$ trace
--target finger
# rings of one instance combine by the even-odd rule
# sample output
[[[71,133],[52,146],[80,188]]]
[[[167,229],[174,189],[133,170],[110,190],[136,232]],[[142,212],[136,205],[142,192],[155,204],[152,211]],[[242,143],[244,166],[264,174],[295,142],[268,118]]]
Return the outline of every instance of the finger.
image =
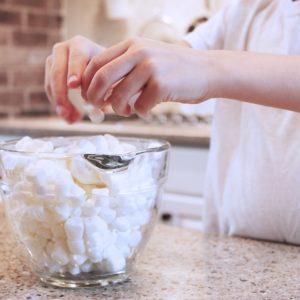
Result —
[[[133,98],[139,91],[143,89],[150,77],[150,73],[146,67],[142,64],[134,68],[133,71],[128,74],[113,90],[111,96],[106,100],[111,103],[113,109],[118,115],[125,116],[129,116],[131,113],[131,105],[134,105]]]
[[[134,108],[138,115],[142,116],[143,117],[147,116],[147,115],[154,106],[161,102],[163,98],[161,93],[160,84],[157,83],[157,81],[152,79],[149,82],[144,89],[143,89],[141,94],[136,101],[134,105]]]
[[[47,57],[45,65],[45,71],[44,88],[49,101],[52,105],[54,105],[52,97],[50,81],[50,73],[52,66],[52,55],[51,55]]]
[[[67,84],[69,88],[76,88],[80,87],[83,73],[90,59],[90,54],[88,49],[82,49],[82,48],[79,43],[78,45],[74,43],[75,44],[70,47],[69,53],[68,70],[67,78],[68,78]]]
[[[118,44],[105,50],[98,55],[93,58],[89,63],[84,72],[82,80],[82,95],[86,100],[86,94],[92,80],[95,74],[100,68],[113,60],[124,53],[128,49],[129,43],[127,42],[122,42]]]
[[[100,107],[104,104],[103,100],[111,87],[125,76],[130,72],[131,72],[138,62],[138,58],[130,53],[125,53],[103,67],[97,71],[92,80],[86,94],[87,97],[86,100]]]
[[[52,57],[52,65],[50,75],[50,79],[51,93],[54,104],[56,105],[57,113],[66,120],[72,124],[78,117],[78,112],[70,102],[68,98],[67,76],[68,70],[67,71],[68,65],[68,49],[62,45],[57,45],[59,46],[54,47]]]

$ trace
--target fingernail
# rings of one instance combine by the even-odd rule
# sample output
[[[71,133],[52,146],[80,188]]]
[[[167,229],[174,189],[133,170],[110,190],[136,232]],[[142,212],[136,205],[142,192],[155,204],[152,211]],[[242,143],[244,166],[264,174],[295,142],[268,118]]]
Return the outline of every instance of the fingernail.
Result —
[[[78,81],[78,77],[75,75],[71,75],[68,79],[68,84],[70,84],[74,83]]]

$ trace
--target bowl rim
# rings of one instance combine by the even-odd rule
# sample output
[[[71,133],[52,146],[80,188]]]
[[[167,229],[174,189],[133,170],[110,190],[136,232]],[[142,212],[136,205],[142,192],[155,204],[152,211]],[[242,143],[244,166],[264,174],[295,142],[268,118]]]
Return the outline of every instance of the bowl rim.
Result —
[[[58,158],[56,159],[65,158],[72,158],[72,157],[85,154],[86,153],[65,153],[45,152],[41,152],[19,151],[19,150],[4,148],[8,146],[15,144],[26,136],[23,137],[0,142],[0,152],[15,154],[19,154],[29,156],[36,156],[43,157],[45,156],[49,158]],[[151,152],[160,152],[167,151],[171,148],[171,144],[167,141],[163,139],[141,138],[130,137],[122,136],[113,136],[122,142],[134,142],[132,141],[146,143],[154,142],[159,143],[159,145],[150,147],[139,148],[133,151],[120,153],[115,153],[111,155],[129,155],[136,156],[139,151],[144,149],[151,150]],[[47,140],[60,138],[69,139],[89,139],[95,137],[102,136],[106,135],[72,135],[70,136],[52,136],[38,137],[34,138],[30,137],[30,138],[38,140]],[[104,154],[108,156],[111,154],[103,153],[88,153],[91,154]]]

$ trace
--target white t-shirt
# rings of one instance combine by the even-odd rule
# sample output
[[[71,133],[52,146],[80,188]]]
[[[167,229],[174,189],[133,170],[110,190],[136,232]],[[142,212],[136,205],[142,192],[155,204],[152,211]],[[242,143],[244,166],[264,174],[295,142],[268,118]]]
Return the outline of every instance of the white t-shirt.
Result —
[[[205,195],[204,223],[206,231],[216,231],[223,234],[236,235],[300,244],[300,114],[289,111],[226,99],[217,100],[213,124],[211,148],[208,165]],[[208,22],[200,26],[185,38],[190,45],[197,49],[217,49],[244,50],[263,53],[290,54],[300,54],[300,1],[284,0],[240,0],[232,2]]]

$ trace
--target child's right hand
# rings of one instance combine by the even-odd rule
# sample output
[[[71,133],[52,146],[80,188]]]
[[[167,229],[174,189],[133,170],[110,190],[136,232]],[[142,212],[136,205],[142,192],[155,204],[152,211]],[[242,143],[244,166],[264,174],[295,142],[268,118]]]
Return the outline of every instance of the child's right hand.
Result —
[[[101,52],[104,48],[93,42],[81,36],[76,36],[66,41],[55,44],[51,55],[47,57],[46,63],[45,80],[45,88],[49,101],[55,106],[57,114],[65,119],[67,122],[72,123],[76,122],[81,116],[74,106],[71,103],[68,97],[68,89],[73,88],[77,88],[81,86],[82,76],[85,69],[89,62],[93,57]]]

